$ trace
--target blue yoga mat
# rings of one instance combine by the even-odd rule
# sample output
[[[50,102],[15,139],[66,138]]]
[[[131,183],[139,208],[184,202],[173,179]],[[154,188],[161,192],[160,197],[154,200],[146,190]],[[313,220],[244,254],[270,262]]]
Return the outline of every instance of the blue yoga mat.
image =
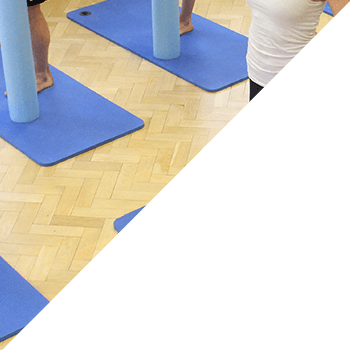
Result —
[[[181,54],[178,58],[171,60],[164,60],[156,59],[153,54],[152,25],[152,11],[151,0],[110,0],[73,11],[67,14],[69,19],[134,53],[179,77],[209,92],[215,92],[223,89],[248,79],[246,60],[248,38],[224,27],[197,15],[193,14],[194,30],[180,37]]]
[[[6,90],[3,69],[0,69],[0,136],[41,166],[51,166],[121,137],[141,129],[144,125],[143,121],[84,86],[57,69],[50,66],[55,81],[54,85],[38,94],[40,114],[38,119],[29,123],[16,123],[11,121],[9,114],[7,99],[4,94]],[[2,61],[0,57],[0,66],[2,66]]]
[[[327,2],[324,9],[324,13],[325,13],[329,15],[333,16],[333,13],[328,2]]]
[[[17,334],[50,302],[9,265],[4,259],[0,257],[0,342]]]
[[[125,215],[115,220],[114,225],[115,230],[119,232],[138,214],[144,207],[142,207]]]

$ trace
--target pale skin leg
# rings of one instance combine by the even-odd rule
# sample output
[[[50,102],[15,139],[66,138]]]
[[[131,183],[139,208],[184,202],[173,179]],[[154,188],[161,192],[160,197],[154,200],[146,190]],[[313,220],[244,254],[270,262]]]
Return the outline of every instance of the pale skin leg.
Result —
[[[40,7],[40,4],[38,5],[28,7],[28,11],[32,42],[35,69],[37,86],[37,91],[39,92],[53,85],[54,81],[49,67],[48,59],[48,55],[50,40],[50,34],[48,26]]]
[[[196,0],[183,0],[182,3],[182,7],[180,15],[180,35],[184,34],[193,30],[193,26],[191,17],[195,1]]]

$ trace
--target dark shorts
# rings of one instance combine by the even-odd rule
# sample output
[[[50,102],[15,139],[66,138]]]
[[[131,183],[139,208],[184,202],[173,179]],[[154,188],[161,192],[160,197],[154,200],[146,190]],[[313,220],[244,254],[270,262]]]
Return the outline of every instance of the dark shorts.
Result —
[[[34,6],[42,3],[47,0],[27,0],[27,4],[29,8],[29,6]]]
[[[250,79],[249,78],[250,86],[250,95],[249,100],[251,101],[263,88],[263,87],[259,85]]]

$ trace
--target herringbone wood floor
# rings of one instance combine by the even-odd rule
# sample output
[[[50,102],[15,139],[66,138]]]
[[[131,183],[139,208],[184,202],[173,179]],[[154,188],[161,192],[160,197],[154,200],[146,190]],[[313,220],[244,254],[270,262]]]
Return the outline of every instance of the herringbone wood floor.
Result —
[[[145,121],[145,129],[55,166],[42,168],[0,138],[0,255],[6,260],[46,297],[51,301],[93,258],[117,234],[112,225],[117,217],[149,203],[184,167],[248,102],[248,90],[246,82],[217,93],[208,93],[182,80],[68,20],[65,15],[70,11],[99,2],[91,0],[49,0],[41,6],[51,31],[50,63],[54,66],[108,99],[141,118]],[[244,0],[198,0],[193,12],[247,36],[251,17],[250,10]],[[323,14],[320,29],[331,19]],[[0,343],[0,349],[4,348],[12,339]]]

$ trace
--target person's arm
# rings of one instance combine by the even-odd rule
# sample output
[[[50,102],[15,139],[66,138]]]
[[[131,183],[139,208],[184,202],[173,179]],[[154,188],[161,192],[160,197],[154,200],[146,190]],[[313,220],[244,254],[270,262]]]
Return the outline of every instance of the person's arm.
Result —
[[[350,1],[350,0],[328,0],[328,2],[330,6],[334,16],[338,14]]]

